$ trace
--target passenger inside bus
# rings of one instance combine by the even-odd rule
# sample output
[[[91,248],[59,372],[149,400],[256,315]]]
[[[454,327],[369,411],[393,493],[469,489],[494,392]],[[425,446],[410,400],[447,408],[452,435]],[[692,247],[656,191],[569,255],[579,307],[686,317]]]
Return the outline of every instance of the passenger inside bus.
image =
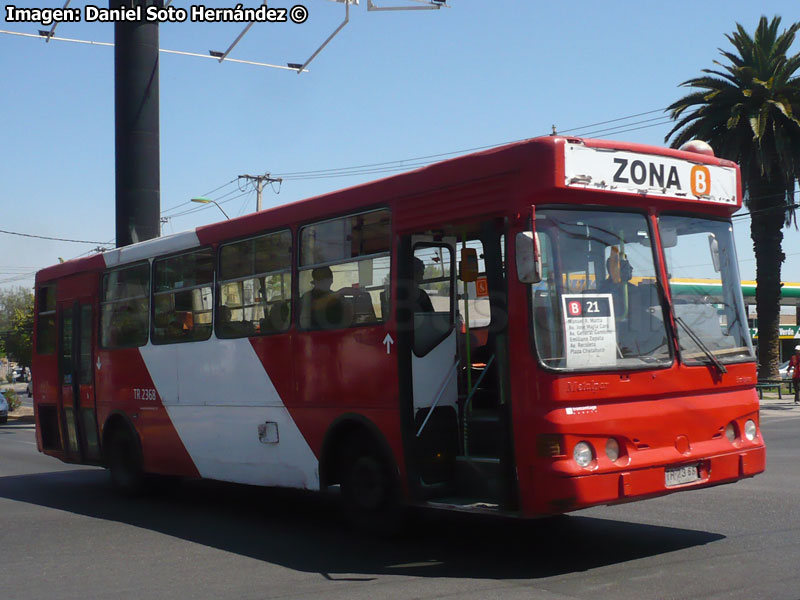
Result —
[[[413,279],[411,293],[411,297],[413,304],[413,308],[414,312],[435,312],[429,296],[425,290],[420,287],[424,277],[425,266],[423,261],[417,257],[413,257]]]
[[[347,326],[349,319],[347,319],[348,308],[345,304],[341,295],[330,290],[334,279],[330,267],[325,266],[312,269],[312,289],[302,296],[301,305],[300,323],[303,328],[314,329],[330,329]]]
[[[246,320],[234,319],[232,308],[223,304],[220,308],[220,313],[218,326],[221,330],[224,337],[233,337],[248,336],[254,334],[254,329],[251,322]],[[243,309],[238,309],[239,316],[243,314]]]
[[[268,319],[261,319],[260,325],[262,333],[284,331],[288,328],[289,324],[290,310],[288,302],[281,300],[274,303],[269,310]]]

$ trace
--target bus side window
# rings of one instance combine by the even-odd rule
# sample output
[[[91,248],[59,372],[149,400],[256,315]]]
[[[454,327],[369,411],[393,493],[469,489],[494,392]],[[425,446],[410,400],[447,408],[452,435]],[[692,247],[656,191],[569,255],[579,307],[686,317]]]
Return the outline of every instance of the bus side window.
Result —
[[[390,280],[390,212],[384,209],[311,224],[300,229],[299,278],[299,324],[301,329],[334,329],[383,322],[388,316],[388,288]]]
[[[141,346],[147,343],[149,330],[149,306],[150,266],[148,262],[144,262],[107,272],[103,275],[100,308],[100,345],[104,348],[133,347]]]
[[[484,250],[482,240],[476,239],[467,241],[467,248],[475,248],[478,259],[478,281],[466,283],[457,278],[458,294],[458,313],[464,319],[469,312],[469,325],[470,329],[484,328],[490,326],[491,312],[487,288],[484,294],[480,291],[486,283],[486,269],[484,259]],[[456,260],[460,265],[462,248],[460,243],[457,249],[457,255]],[[469,311],[466,310],[465,301],[465,286],[469,296]]]
[[[410,283],[409,300],[412,306],[414,323],[414,353],[420,357],[426,355],[442,341],[452,330],[454,320],[453,316],[452,285],[453,259],[451,249],[444,245],[417,245],[414,249],[412,272],[413,279]]]
[[[211,336],[212,324],[213,292],[212,284],[214,277],[213,251],[209,248],[202,249],[154,261],[153,320],[152,338],[153,344],[198,341],[207,339]]]
[[[44,355],[53,354],[56,349],[56,288],[55,284],[41,286],[37,292],[37,335],[36,352],[40,355]]]
[[[288,330],[290,319],[291,295],[291,267],[292,237],[289,229],[223,245],[220,249],[218,300],[216,327],[217,338],[231,338],[276,333]]]

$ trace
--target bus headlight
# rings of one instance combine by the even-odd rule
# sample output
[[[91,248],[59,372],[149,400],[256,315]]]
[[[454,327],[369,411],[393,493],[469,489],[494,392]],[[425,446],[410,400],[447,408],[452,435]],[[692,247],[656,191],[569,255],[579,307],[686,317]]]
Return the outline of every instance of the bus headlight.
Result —
[[[755,422],[752,420],[747,420],[745,424],[744,431],[746,439],[750,441],[754,441],[756,437],[757,433],[757,428]]]
[[[575,447],[573,453],[573,457],[576,463],[581,467],[588,467],[591,463],[594,456],[592,448],[590,444],[586,442],[579,442]]]
[[[606,443],[605,451],[607,456],[611,462],[615,462],[619,457],[619,444],[614,438],[610,438]]]
[[[730,443],[734,443],[737,436],[736,427],[734,423],[730,422],[725,429],[725,435],[727,439]]]

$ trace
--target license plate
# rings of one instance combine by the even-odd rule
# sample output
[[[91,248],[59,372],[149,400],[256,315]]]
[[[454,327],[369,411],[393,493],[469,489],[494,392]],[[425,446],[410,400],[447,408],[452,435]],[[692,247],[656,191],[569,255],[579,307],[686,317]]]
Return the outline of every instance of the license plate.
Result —
[[[668,487],[680,485],[693,482],[699,480],[698,467],[696,464],[673,468],[667,468],[665,471],[665,485]]]

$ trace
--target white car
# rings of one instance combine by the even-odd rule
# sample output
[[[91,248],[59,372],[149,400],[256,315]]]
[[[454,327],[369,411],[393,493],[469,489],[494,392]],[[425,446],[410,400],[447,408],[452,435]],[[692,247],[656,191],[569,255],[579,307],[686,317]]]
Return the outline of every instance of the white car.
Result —
[[[8,419],[9,406],[4,394],[0,393],[0,424],[6,424]]]

